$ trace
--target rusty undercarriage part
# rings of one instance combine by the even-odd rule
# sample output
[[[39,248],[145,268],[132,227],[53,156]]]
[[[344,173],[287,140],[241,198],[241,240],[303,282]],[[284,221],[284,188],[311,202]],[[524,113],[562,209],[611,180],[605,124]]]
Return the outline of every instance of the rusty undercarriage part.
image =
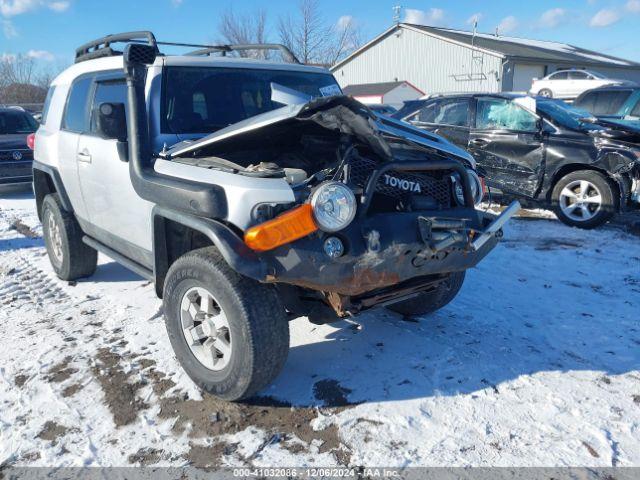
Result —
[[[332,292],[326,292],[325,295],[327,301],[335,311],[339,317],[343,317],[356,314],[363,310],[376,306],[382,306],[411,298],[421,293],[434,289],[447,279],[449,275],[435,275],[428,277],[422,277],[416,278],[388,287],[372,291],[360,296],[347,296]]]

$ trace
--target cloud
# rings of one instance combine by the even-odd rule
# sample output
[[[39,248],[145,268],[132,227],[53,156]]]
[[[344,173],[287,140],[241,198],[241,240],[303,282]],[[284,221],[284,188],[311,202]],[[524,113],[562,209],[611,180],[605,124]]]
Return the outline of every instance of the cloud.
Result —
[[[559,8],[554,8],[544,12],[538,20],[537,25],[542,28],[555,28],[565,20],[567,12],[565,9]]]
[[[18,34],[17,30],[13,24],[10,20],[2,20],[2,30],[5,37],[5,38],[9,39],[14,38],[18,36]]]
[[[15,61],[16,57],[17,56],[13,54],[4,53],[0,54],[0,62],[11,62]]]
[[[474,25],[476,22],[480,22],[480,21],[484,16],[482,13],[478,12],[479,13],[475,13],[469,17],[466,21],[466,24],[470,25]]]
[[[63,12],[67,10],[70,6],[70,2],[68,1],[54,1],[48,4],[48,8],[56,12]]]
[[[336,23],[336,27],[340,30],[344,30],[345,29],[354,23],[354,19],[353,16],[349,15],[344,15],[340,17]]]
[[[610,9],[600,9],[591,19],[589,25],[592,27],[605,27],[614,24],[620,20],[620,15],[617,11]]]
[[[445,14],[444,10],[437,8],[432,8],[427,11],[412,9],[406,9],[405,12],[404,22],[407,23],[423,25],[441,25],[444,21]]]
[[[503,18],[499,24],[497,28],[498,28],[498,33],[501,34],[509,33],[515,30],[519,26],[519,22],[515,16],[508,16]]]
[[[70,6],[70,2],[67,0],[0,0],[0,15],[7,18],[31,12],[43,7],[48,8],[56,12],[62,12],[67,10]]]
[[[42,50],[29,50],[26,55],[30,58],[41,60],[49,62],[55,60],[55,55],[48,51]]]
[[[625,6],[626,10],[632,13],[640,13],[640,0],[628,0],[628,1]]]
[[[183,1],[184,0],[171,0],[171,2],[174,7],[178,7],[182,5]]]

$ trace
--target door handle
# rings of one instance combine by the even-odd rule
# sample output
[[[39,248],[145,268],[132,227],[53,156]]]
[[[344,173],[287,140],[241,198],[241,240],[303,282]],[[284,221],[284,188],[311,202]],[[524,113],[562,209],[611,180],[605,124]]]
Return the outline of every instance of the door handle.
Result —
[[[477,138],[470,141],[471,145],[472,145],[479,148],[483,148],[489,145],[490,141],[481,138]]]
[[[89,154],[88,150],[84,149],[83,151],[77,153],[77,160],[83,162],[87,163],[91,163],[92,158],[90,152]]]

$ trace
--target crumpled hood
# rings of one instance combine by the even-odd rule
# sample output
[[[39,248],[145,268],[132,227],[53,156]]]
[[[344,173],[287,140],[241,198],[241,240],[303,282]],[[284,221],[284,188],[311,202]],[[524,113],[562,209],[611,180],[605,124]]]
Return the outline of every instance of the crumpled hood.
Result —
[[[603,130],[598,130],[590,132],[593,136],[619,140],[620,141],[629,143],[640,144],[640,122],[636,121],[614,120],[608,120],[598,119],[596,124],[606,128]]]
[[[435,150],[453,159],[475,166],[474,158],[464,150],[454,145],[442,137],[416,128],[406,123],[384,116],[378,116],[364,105],[350,97],[344,96],[333,96],[324,98],[317,98],[305,104],[290,105],[262,114],[247,119],[229,126],[199,140],[189,140],[178,143],[168,150],[161,153],[160,157],[169,158],[194,154],[219,142],[244,135],[254,135],[261,129],[266,137],[272,128],[276,127],[280,128],[287,123],[294,125],[299,122],[312,121],[325,128],[354,136],[371,147],[380,157],[392,160],[394,155],[388,141],[395,139],[402,139],[419,146]]]

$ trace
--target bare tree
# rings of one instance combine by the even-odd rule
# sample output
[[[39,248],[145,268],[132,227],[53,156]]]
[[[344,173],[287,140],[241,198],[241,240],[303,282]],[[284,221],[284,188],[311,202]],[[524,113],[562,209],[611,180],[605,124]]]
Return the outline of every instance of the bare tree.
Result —
[[[16,55],[5,55],[0,58],[0,103],[7,104],[37,104],[43,102],[48,88],[52,80],[63,67],[61,66],[55,69],[48,68],[44,69],[38,67],[36,59],[22,54]]]
[[[326,20],[321,11],[319,0],[300,0],[299,6],[295,16],[288,15],[279,18],[278,31],[281,43],[288,47],[303,63],[310,63],[331,65],[348,54],[361,44],[361,38],[360,31],[352,17],[342,17],[336,24],[332,24]]]
[[[236,15],[231,8],[223,14],[218,27],[219,33],[223,37],[224,43],[233,44],[262,44],[267,43],[266,36],[267,16],[265,10],[260,10],[253,14]],[[248,51],[240,51],[239,54],[244,57],[257,58],[264,59],[269,57],[270,52],[265,50],[250,50]]]

